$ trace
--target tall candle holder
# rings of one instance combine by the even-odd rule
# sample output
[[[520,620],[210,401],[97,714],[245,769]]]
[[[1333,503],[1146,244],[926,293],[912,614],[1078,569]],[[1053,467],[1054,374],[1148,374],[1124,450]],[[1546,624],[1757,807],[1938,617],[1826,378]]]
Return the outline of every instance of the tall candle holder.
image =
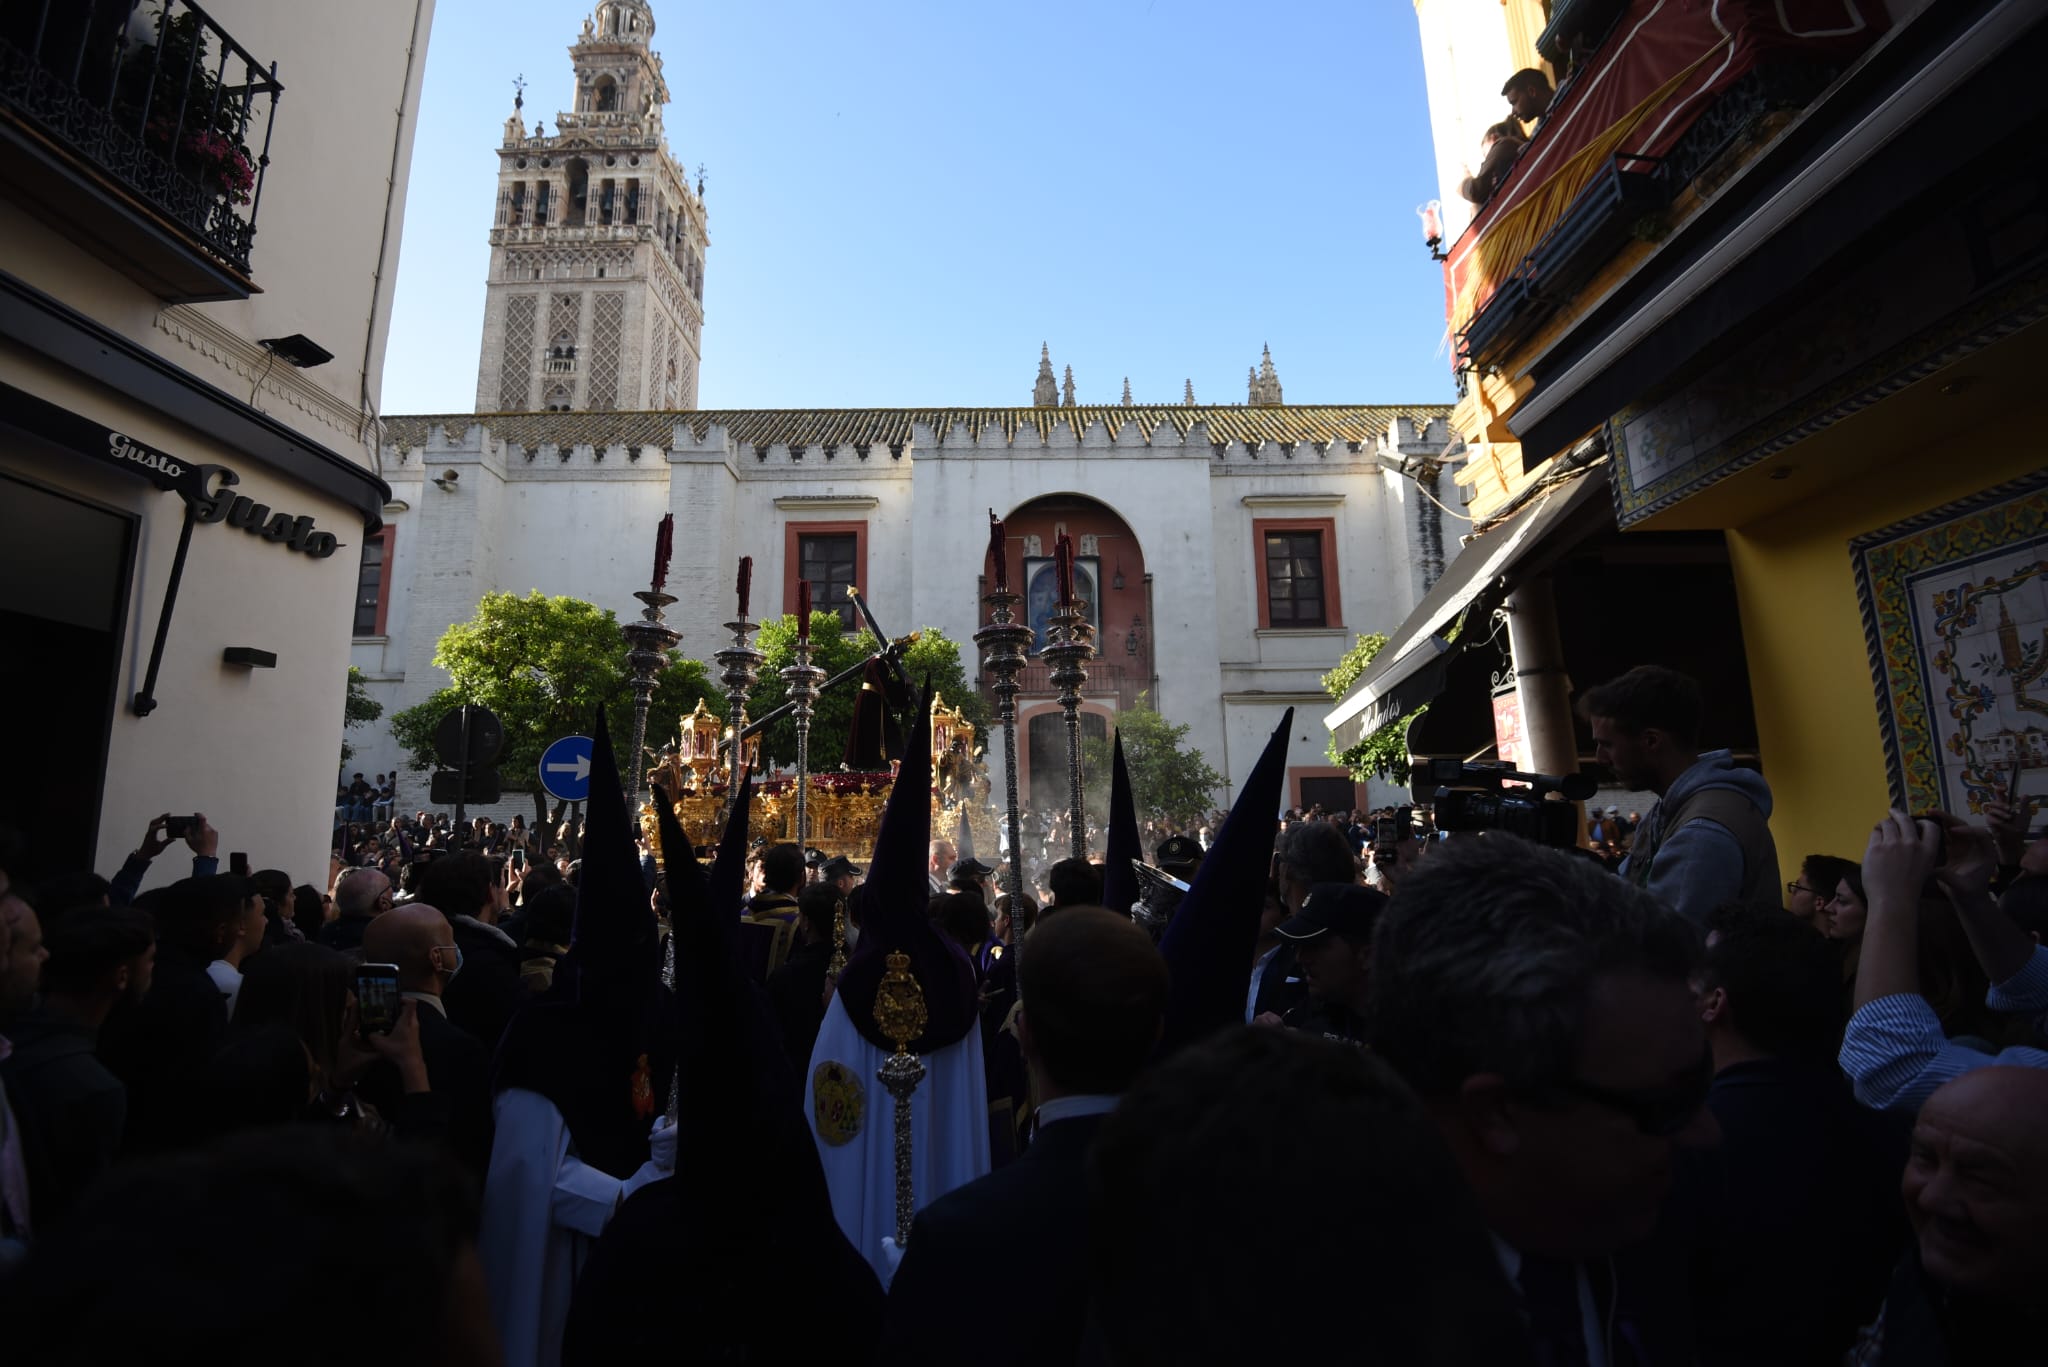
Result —
[[[644,604],[641,620],[627,622],[620,628],[630,648],[627,658],[634,700],[632,737],[627,768],[631,775],[627,810],[637,812],[644,778],[644,750],[647,718],[658,674],[669,665],[669,654],[680,642],[682,634],[666,624],[662,611],[678,599],[657,589],[636,592],[633,596]]]
[[[1087,857],[1086,819],[1084,811],[1080,721],[1081,688],[1087,681],[1085,662],[1092,657],[1094,632],[1085,603],[1074,599],[1051,612],[1047,629],[1047,643],[1039,653],[1050,662],[1050,680],[1058,690],[1058,700],[1064,713],[1067,742],[1070,838],[1070,855],[1075,858]]]
[[[991,611],[991,623],[975,633],[974,639],[985,653],[985,667],[995,673],[994,689],[1003,738],[1007,836],[1009,853],[1006,881],[1015,919],[1023,894],[1023,853],[1017,773],[1017,727],[1016,698],[1021,689],[1017,676],[1028,662],[1028,650],[1033,634],[1029,626],[1016,620],[1014,609],[1023,596],[1002,586],[983,596]]]
[[[809,838],[807,795],[809,776],[808,739],[814,706],[826,671],[811,664],[813,646],[806,633],[799,635],[793,650],[795,662],[779,672],[786,684],[796,729],[797,749],[797,779],[795,803],[795,840],[800,848],[808,848]]]
[[[730,764],[726,819],[731,821],[746,764],[744,733],[747,724],[746,707],[749,695],[757,681],[765,656],[751,645],[747,638],[759,628],[743,611],[723,625],[733,636],[732,644],[715,653],[714,658],[721,667],[720,677],[728,694],[730,725]]]

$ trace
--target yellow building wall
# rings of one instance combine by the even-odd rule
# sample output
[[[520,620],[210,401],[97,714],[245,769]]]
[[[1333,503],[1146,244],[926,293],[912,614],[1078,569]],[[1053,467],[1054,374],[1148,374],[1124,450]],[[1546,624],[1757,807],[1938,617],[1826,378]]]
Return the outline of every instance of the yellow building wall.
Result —
[[[1847,542],[1852,538],[2037,469],[2043,463],[2039,446],[2030,442],[1991,442],[1961,436],[1933,449],[1921,447],[1906,457],[1726,533],[1739,602],[1763,766],[1774,795],[1773,831],[1786,880],[1795,877],[1801,857],[1828,852],[1860,861],[1872,827],[1889,806],[1877,707]]]

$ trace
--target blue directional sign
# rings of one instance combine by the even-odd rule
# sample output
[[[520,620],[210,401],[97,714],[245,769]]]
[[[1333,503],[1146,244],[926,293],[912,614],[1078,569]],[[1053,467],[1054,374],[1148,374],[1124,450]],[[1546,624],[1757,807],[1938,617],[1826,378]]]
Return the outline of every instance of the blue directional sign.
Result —
[[[589,796],[593,743],[589,736],[573,735],[554,741],[543,753],[539,767],[539,777],[544,790],[552,797],[563,802],[585,802]]]

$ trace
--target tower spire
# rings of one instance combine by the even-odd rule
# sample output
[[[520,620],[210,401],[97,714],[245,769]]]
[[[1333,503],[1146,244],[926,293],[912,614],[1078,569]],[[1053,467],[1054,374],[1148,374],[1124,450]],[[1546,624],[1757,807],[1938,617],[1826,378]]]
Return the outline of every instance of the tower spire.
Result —
[[[1049,345],[1042,344],[1041,360],[1036,379],[1033,396],[1033,407],[1055,407],[1058,403],[1057,386],[1049,358]]]
[[[1075,384],[1071,365],[1067,365],[1064,369],[1063,397],[1061,406],[1065,408],[1076,408]]]
[[[1269,347],[1263,345],[1261,364],[1250,372],[1248,402],[1253,405],[1266,406],[1278,406],[1284,403],[1282,387],[1272,360]]]
[[[1121,406],[1128,408],[1134,406],[1132,393],[1128,376],[1124,377],[1121,401]]]
[[[1185,382],[1183,406],[1191,407],[1196,406],[1196,400],[1190,377]]]

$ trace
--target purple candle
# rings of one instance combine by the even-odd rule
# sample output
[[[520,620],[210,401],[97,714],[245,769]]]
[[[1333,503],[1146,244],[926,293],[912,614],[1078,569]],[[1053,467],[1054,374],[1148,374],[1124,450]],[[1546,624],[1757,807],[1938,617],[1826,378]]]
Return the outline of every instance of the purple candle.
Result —
[[[670,513],[663,516],[658,528],[652,583],[652,592],[659,593],[665,584],[667,571],[672,553],[674,516]]]
[[[752,560],[750,556],[742,556],[739,562],[737,582],[738,614],[743,620],[746,616],[749,608]]]
[[[995,589],[999,591],[1007,591],[1006,544],[1004,521],[996,516],[990,509],[990,553],[992,558]]]

